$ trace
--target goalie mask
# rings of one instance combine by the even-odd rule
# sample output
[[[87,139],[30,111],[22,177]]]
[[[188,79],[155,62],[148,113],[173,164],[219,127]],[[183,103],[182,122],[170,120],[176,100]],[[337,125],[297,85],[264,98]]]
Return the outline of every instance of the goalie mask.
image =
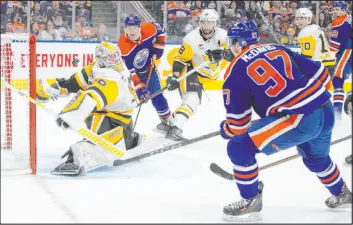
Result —
[[[100,68],[110,68],[117,67],[119,68],[123,66],[123,61],[121,57],[121,52],[118,46],[112,44],[108,42],[100,42],[102,43],[98,44],[95,50],[95,59],[97,63]]]
[[[200,28],[202,33],[202,36],[209,39],[212,37],[216,27],[219,16],[216,10],[212,9],[205,9],[200,16],[199,23]]]

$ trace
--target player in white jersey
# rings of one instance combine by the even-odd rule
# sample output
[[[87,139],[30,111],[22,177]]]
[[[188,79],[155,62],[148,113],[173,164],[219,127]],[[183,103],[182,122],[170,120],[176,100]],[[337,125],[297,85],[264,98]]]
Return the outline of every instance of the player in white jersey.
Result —
[[[55,83],[49,85],[47,81],[41,82],[37,89],[37,99],[46,102],[48,99],[66,96],[70,93],[76,93],[72,99],[61,111],[57,123],[60,127],[67,128],[69,124],[79,127],[86,127],[116,146],[128,150],[137,146],[141,141],[144,136],[131,131],[132,123],[131,118],[133,111],[137,104],[137,97],[131,85],[130,73],[122,60],[120,50],[117,46],[107,42],[103,42],[97,45],[95,55],[95,63],[85,66],[81,71],[74,74],[67,79],[56,79]],[[76,175],[88,172],[101,166],[110,165],[117,158],[113,154],[85,140],[79,142],[71,145],[69,150],[62,157],[68,156],[65,162],[56,167],[51,174],[70,175]]]
[[[174,118],[166,137],[175,140],[179,140],[183,139],[182,132],[182,127],[184,124],[192,115],[201,103],[202,91],[202,79],[217,79],[221,70],[227,66],[228,62],[222,59],[224,50],[227,49],[227,31],[221,28],[217,27],[217,23],[219,16],[215,10],[211,9],[205,9],[200,16],[200,26],[183,38],[182,44],[177,54],[174,59],[173,68],[173,73],[167,79],[168,90],[174,90],[178,88],[182,98],[182,102],[180,107],[178,107],[174,113]],[[178,83],[176,80],[185,73],[205,62],[206,60],[208,65],[199,69]]]
[[[330,51],[327,39],[326,40],[325,34],[321,27],[315,24],[312,24],[312,12],[307,8],[299,8],[296,12],[295,16],[295,20],[296,24],[301,31],[299,33],[297,38],[300,45],[301,50],[301,54],[307,57],[312,59],[314,61],[319,61],[323,63],[330,71],[332,76],[333,67],[336,63],[335,54]]]

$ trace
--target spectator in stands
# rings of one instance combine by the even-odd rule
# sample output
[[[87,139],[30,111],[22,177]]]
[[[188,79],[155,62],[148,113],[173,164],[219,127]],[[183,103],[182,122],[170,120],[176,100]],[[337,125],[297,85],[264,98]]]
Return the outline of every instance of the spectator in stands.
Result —
[[[177,17],[188,17],[190,14],[190,9],[185,5],[183,1],[175,1],[175,6],[169,9],[168,10],[168,18],[174,21],[175,21]]]
[[[11,23],[8,23],[6,26],[6,32],[15,33],[25,33],[27,31],[26,28],[25,24],[22,21],[22,19],[19,12],[15,11],[13,11],[13,13],[11,15]]]
[[[288,44],[291,45],[298,45],[298,42],[296,38],[296,30],[294,28],[290,27],[289,27],[286,32],[288,39]]]
[[[6,14],[8,7],[8,5],[9,1],[5,1],[1,0],[0,3],[0,14],[4,14],[2,15]]]
[[[326,28],[329,23],[330,23],[329,19],[324,12],[320,12],[319,17],[319,23],[318,25],[323,28]]]
[[[84,1],[79,1],[78,8],[76,11],[77,18],[78,17],[82,17],[82,15],[85,19],[85,22],[87,22],[91,23],[91,13],[87,8],[86,10],[86,5]]]
[[[76,17],[76,21],[74,22],[79,22],[81,25],[81,27],[85,27],[84,26],[87,21],[86,22],[86,17],[83,16],[85,15],[80,14],[82,15],[80,15]]]
[[[83,30],[82,26],[80,22],[76,21],[75,24],[75,31],[70,31],[66,34],[65,39],[66,40],[84,40],[83,35],[82,37]]]
[[[107,33],[107,26],[104,24],[99,24],[97,27],[96,32],[93,36],[91,40],[93,41],[97,41],[101,42],[104,41],[108,42],[112,41],[112,37]]]
[[[198,27],[199,27],[199,17],[202,13],[202,10],[198,9],[195,8],[191,13],[190,16],[191,14],[191,19],[187,25],[186,25],[185,29],[185,33],[187,34]]]
[[[63,9],[60,9],[60,2],[58,1],[52,1],[51,4],[51,8],[50,6],[47,10],[47,13],[48,21],[51,20],[53,20],[53,16],[54,17],[59,13],[61,14],[64,19],[66,17],[65,12]]]
[[[246,15],[249,20],[253,20],[257,22],[255,23],[260,23],[260,22],[262,19],[261,15],[260,15],[256,6],[256,3],[254,1],[250,1],[252,2],[249,2],[249,7],[247,11],[246,9]]]
[[[326,38],[328,39],[326,40],[330,40],[330,39],[332,35],[332,28],[331,24],[332,23],[328,24],[328,26],[324,29]]]
[[[244,16],[242,16],[246,14],[245,13],[241,8],[237,7],[237,3],[234,1],[232,1],[230,5],[230,9],[226,10],[228,11],[231,10],[234,14],[236,17],[238,13],[242,19]]]
[[[80,6],[78,5],[83,3],[87,9],[90,9],[91,7],[91,1],[89,0],[86,0],[82,1],[76,1],[76,7],[78,7]]]
[[[52,20],[48,20],[47,25],[47,32],[49,36],[47,40],[61,40],[63,39],[60,33],[56,28],[54,25],[53,21]]]
[[[190,11],[189,7],[186,6],[183,1],[175,1],[175,6],[173,6],[169,9],[168,10],[168,29],[170,33],[174,33],[178,35],[185,35],[183,34],[185,31],[185,27],[188,22],[188,18],[190,18]]]
[[[48,10],[51,6],[51,3],[48,1],[40,1],[40,11],[44,13],[45,13],[46,16]]]
[[[199,10],[197,11],[202,11],[205,7],[205,3],[204,3],[201,1],[191,1],[189,2],[190,4],[190,10],[192,11]]]
[[[72,15],[72,2],[70,1],[62,1],[61,9],[63,9],[65,13],[65,15],[70,16],[68,15]]]
[[[271,16],[272,14],[272,18],[276,18],[274,17],[277,16],[279,13],[280,15],[282,4],[282,2],[280,1],[272,1],[271,4],[272,2],[272,6],[269,10],[268,12]]]
[[[37,21],[33,21],[31,24],[31,31],[30,29],[31,34],[35,35],[36,39],[39,40],[47,40],[49,39],[49,35],[48,34],[45,30],[41,29],[40,28],[39,23]]]
[[[215,9],[216,11],[216,4],[212,1],[211,0],[208,4],[207,8],[210,9]]]
[[[91,28],[93,27],[90,26],[90,23],[86,22],[85,21],[83,28],[82,26],[82,31],[81,35],[83,38],[83,40],[91,40],[95,33],[95,30]]]
[[[297,11],[298,7],[297,1],[291,1],[290,4],[290,11],[291,11],[294,16],[296,12]]]
[[[34,6],[32,10],[31,11],[31,21],[35,21],[40,22],[42,21],[44,22],[47,20],[43,21],[44,13],[40,10],[40,2],[34,2]]]
[[[56,28],[57,29],[64,26],[63,17],[61,13],[57,13],[55,16],[55,17],[52,18],[52,22],[53,22]]]
[[[278,16],[274,18],[273,23],[273,30],[276,34],[277,35],[281,35],[281,30],[282,32],[281,27],[281,22],[282,22],[279,18],[279,16]]]

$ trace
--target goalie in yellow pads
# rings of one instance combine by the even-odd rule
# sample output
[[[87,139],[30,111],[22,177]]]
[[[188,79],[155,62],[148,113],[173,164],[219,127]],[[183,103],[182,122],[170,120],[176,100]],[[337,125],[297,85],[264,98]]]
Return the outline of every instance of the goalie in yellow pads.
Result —
[[[123,61],[121,57],[120,49],[117,46],[107,42],[103,42],[98,44],[95,50],[95,62],[84,67],[81,71],[74,74],[67,79],[63,78],[57,79],[54,83],[50,84],[46,81],[41,81],[37,88],[37,100],[44,102],[50,99],[67,96],[71,93],[77,93],[63,109],[62,109],[56,122],[60,127],[69,128],[68,124],[79,127],[87,126],[87,128],[98,134],[118,147],[128,150],[133,148],[141,143],[144,136],[132,131],[132,116],[133,110],[137,105],[137,98],[134,90],[131,85],[130,73]],[[66,161],[55,168],[51,174],[70,175],[76,175],[88,172],[97,168],[107,165],[111,165],[116,158],[113,154],[93,144],[86,140],[83,140],[70,146],[70,149],[64,154],[62,158],[67,157]]]

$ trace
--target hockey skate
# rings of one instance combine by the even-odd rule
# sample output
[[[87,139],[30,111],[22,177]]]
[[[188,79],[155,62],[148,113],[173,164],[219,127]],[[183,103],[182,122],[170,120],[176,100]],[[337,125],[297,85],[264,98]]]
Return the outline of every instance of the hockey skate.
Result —
[[[82,168],[75,164],[74,161],[73,153],[71,149],[71,147],[61,158],[68,156],[67,160],[56,167],[51,173],[51,174],[56,175],[64,175],[73,176],[77,176],[81,174],[81,170]]]
[[[168,131],[166,135],[166,138],[176,141],[181,141],[188,140],[182,136],[182,130],[176,126],[171,126]]]
[[[346,185],[346,183],[344,182],[342,187],[341,194],[337,196],[334,196],[334,195],[328,198],[325,202],[326,205],[330,208],[351,208],[352,206],[352,194],[351,192]]]
[[[229,222],[246,222],[257,221],[262,220],[261,212],[263,204],[262,201],[262,193],[264,185],[260,180],[259,185],[259,192],[255,197],[248,199],[242,199],[229,205],[224,207],[223,212],[223,217],[222,219]]]
[[[352,155],[350,155],[345,158],[345,162],[349,164],[352,164]]]
[[[166,120],[162,120],[161,123],[156,126],[153,130],[154,131],[161,134],[166,135],[171,126],[170,127],[170,123],[168,119],[164,119]]]

